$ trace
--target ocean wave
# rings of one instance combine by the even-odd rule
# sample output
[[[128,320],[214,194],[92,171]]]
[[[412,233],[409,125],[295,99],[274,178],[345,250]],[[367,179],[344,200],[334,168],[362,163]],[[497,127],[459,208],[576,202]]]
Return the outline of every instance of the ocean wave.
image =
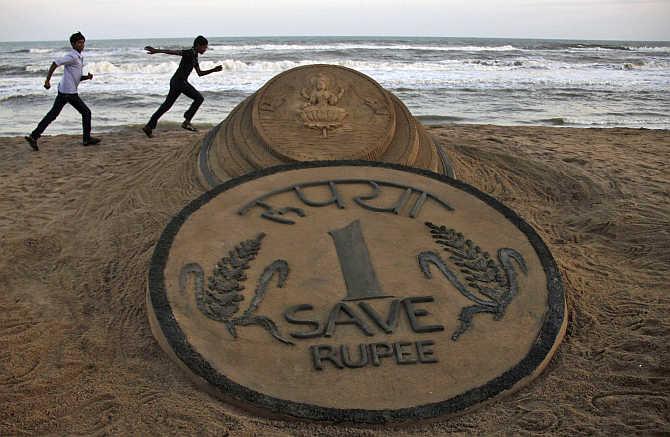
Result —
[[[0,76],[25,76],[27,71],[24,67],[21,67],[13,65],[0,65]],[[34,70],[28,73],[36,73]],[[29,76],[33,76],[35,74],[29,74]]]
[[[567,120],[566,125],[578,127],[623,127],[656,129],[657,128],[664,129],[668,129],[668,123],[667,119],[648,119],[650,118],[637,119],[617,117],[612,119],[577,119]]]
[[[576,42],[556,42],[554,43],[549,43],[529,44],[522,49],[531,50],[563,51],[628,51],[635,50],[637,48],[628,46],[616,44]]]
[[[154,64],[142,63],[120,63],[116,64],[108,61],[100,61],[85,64],[85,68],[95,73],[134,73],[157,74],[170,74],[175,72],[180,62],[163,62]],[[249,64],[238,60],[228,59],[220,61],[208,61],[199,63],[202,69],[210,69],[217,65],[221,65],[225,71],[237,71],[253,69],[253,70],[276,71],[291,68],[300,64],[290,61],[268,62],[260,62]]]
[[[503,68],[519,68],[542,69],[550,69],[553,67],[558,67],[566,65],[565,63],[559,63],[552,61],[529,59],[521,59],[517,58],[515,59],[493,59],[489,60],[473,59],[458,60],[457,62],[469,65],[474,65],[486,67]]]
[[[465,117],[457,116],[435,115],[419,115],[415,117],[425,124],[438,124],[448,122],[454,123],[468,121],[469,119]]]
[[[208,61],[199,63],[202,69],[208,69],[221,64],[224,71],[235,72],[243,71],[260,72],[278,72],[301,66],[322,63],[314,60],[288,61],[290,60],[246,62],[230,59],[218,61]],[[175,72],[178,66],[179,62],[165,62],[153,64],[143,63],[115,63],[107,61],[99,61],[85,64],[85,70],[100,74],[136,73],[149,74],[170,74]],[[405,70],[440,71],[452,69],[449,65],[440,63],[398,63],[355,61],[348,60],[340,61],[333,60],[329,63],[359,70],[400,71]],[[45,71],[49,68],[44,65],[27,65],[24,70],[31,73]]]
[[[176,70],[179,64],[178,62],[165,62],[153,64],[139,63],[123,63],[117,64],[107,61],[100,61],[85,64],[85,68],[92,72],[100,74],[109,73],[145,73],[149,74],[172,73]]]
[[[30,104],[30,105],[52,101],[54,97],[43,93],[29,93],[27,94],[15,94],[7,96],[0,97],[0,104],[12,106],[13,105],[23,105]]]
[[[561,117],[556,117],[552,118],[540,119],[532,122],[538,122],[542,124],[546,124],[554,126],[562,126],[566,124],[566,119]]]
[[[48,67],[45,65],[28,65],[24,67],[24,72],[33,73],[38,73],[44,71],[48,71]]]
[[[590,44],[581,43],[577,44],[571,44],[566,47],[570,49],[583,50],[615,50],[628,51],[632,49],[627,46],[618,45],[598,44]]]
[[[570,43],[542,44],[527,43],[523,44],[484,45],[468,44],[457,45],[437,44],[412,44],[404,43],[396,44],[370,43],[366,44],[348,43],[320,44],[316,43],[294,44],[246,44],[240,45],[228,44],[210,45],[210,50],[217,51],[245,52],[250,51],[292,51],[296,52],[307,51],[334,51],[363,50],[391,50],[408,51],[477,52],[488,51],[497,52],[520,51],[573,51],[577,52],[594,51],[619,51],[670,52],[670,46],[633,46],[617,44],[568,42]]]
[[[670,46],[643,46],[639,47],[630,47],[631,50],[634,50],[644,52],[661,52],[670,53]]]
[[[27,53],[38,54],[49,53],[54,51],[54,49],[42,48],[28,48],[24,49],[21,49],[11,50],[5,53],[14,54],[23,54]]]
[[[129,92],[117,93],[119,92],[97,92],[95,93],[87,92],[86,97],[88,100],[109,106],[122,105],[130,105],[134,107],[143,106],[156,106],[156,102],[164,100],[166,93],[149,93],[137,94]],[[222,99],[240,101],[247,97],[250,93],[244,90],[233,89],[229,90],[199,90],[206,99]]]
[[[430,62],[413,62],[370,60],[355,60],[338,58],[317,60],[312,59],[294,60],[252,61],[242,61],[234,59],[208,60],[200,63],[201,69],[208,69],[220,64],[226,72],[241,72],[245,71],[260,72],[278,72],[301,66],[316,64],[329,64],[342,66],[363,71],[397,72],[410,71],[427,71],[442,72],[472,70],[486,70],[499,71],[524,69],[533,70],[590,70],[594,71],[603,70],[630,70],[635,69],[662,70],[670,68],[670,60],[656,60],[648,63],[642,60],[633,60],[628,62],[575,63],[541,59],[518,58],[486,60],[474,59],[449,59]],[[152,74],[173,73],[178,66],[178,62],[164,62],[155,64],[143,63],[114,63],[107,61],[99,61],[86,64],[87,68],[94,72],[105,73],[147,73]]]
[[[529,125],[541,125],[573,127],[601,127],[605,128],[612,127],[642,127],[667,129],[668,123],[668,118],[660,114],[651,113],[647,115],[643,113],[635,113],[619,112],[621,113],[591,114],[579,116],[567,116],[538,119],[520,120],[521,123]]]
[[[648,112],[642,111],[623,111],[621,112],[606,112],[598,115],[611,116],[615,116],[638,117],[653,117],[666,118],[666,119],[670,118],[670,115],[664,113],[649,111]]]
[[[584,53],[591,52],[615,52],[670,53],[670,46],[649,44],[650,45],[612,44],[597,42],[552,42],[514,41],[498,44],[491,41],[470,41],[418,42],[414,43],[406,41],[396,43],[380,41],[360,42],[329,42],[325,44],[320,44],[315,41],[306,41],[302,43],[274,43],[264,42],[244,44],[209,44],[212,52],[252,54],[258,52],[315,52],[320,53],[329,52],[342,53],[375,50],[406,52],[458,52],[494,52],[498,53],[531,52],[537,51],[546,52]],[[105,45],[101,47],[92,46],[87,48],[87,52],[99,54],[113,54],[133,52],[142,53],[141,46],[130,46],[126,45],[111,47]],[[37,47],[13,50],[8,53],[20,53],[43,54],[67,51],[68,47]]]
[[[265,51],[332,51],[355,50],[405,50],[428,51],[511,51],[520,49],[511,45],[493,46],[480,46],[472,45],[456,46],[434,45],[390,44],[385,45],[379,44],[329,44],[325,45],[317,44],[270,44],[248,45],[213,45],[209,47],[215,51],[250,51],[254,50]]]

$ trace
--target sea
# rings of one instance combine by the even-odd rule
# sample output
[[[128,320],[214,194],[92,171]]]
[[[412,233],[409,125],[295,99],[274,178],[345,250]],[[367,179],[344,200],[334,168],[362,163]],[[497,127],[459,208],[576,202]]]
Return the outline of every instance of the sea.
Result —
[[[222,64],[224,71],[201,77],[193,73],[189,80],[206,98],[193,124],[212,125],[221,122],[237,104],[280,72],[299,66],[318,63],[345,66],[366,74],[399,97],[416,117],[428,124],[473,123],[580,127],[670,129],[670,42],[462,38],[387,37],[209,37],[209,51],[199,57],[203,70]],[[85,73],[91,72],[95,77],[79,86],[80,95],[93,111],[93,132],[107,132],[144,124],[166,96],[171,76],[177,68],[179,57],[162,54],[149,55],[142,48],[147,45],[170,49],[187,48],[192,45],[192,38],[178,39],[136,39],[88,40],[84,51]],[[42,86],[50,62],[70,50],[67,41],[0,42],[0,135],[19,135],[29,133],[52,105],[62,68],[58,69],[52,80],[52,88],[46,91]],[[81,131],[81,117],[72,107],[66,107],[59,118],[48,129],[45,134],[76,133]],[[179,123],[191,100],[183,95],[161,121]]]

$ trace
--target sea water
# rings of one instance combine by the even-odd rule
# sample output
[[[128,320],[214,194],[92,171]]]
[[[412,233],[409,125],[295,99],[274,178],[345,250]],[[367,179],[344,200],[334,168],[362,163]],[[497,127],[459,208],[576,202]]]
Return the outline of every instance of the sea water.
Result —
[[[354,37],[258,37],[222,38],[210,37],[209,51],[199,57],[202,70],[221,64],[224,71],[201,77],[194,72],[189,80],[206,98],[194,121],[195,125],[220,123],[236,105],[277,74],[294,67],[316,63],[335,64],[355,69],[371,77],[402,100],[414,115],[426,123],[488,123],[502,125],[543,125],[589,127],[621,127],[670,129],[670,42],[590,41],[460,38]],[[91,72],[95,79],[79,84],[80,95],[92,110],[94,132],[112,131],[130,125],[143,125],[164,99],[168,91],[170,78],[179,64],[179,57],[162,54],[149,55],[142,48],[147,45],[170,49],[189,48],[193,39],[88,40],[84,54],[84,74]],[[0,135],[18,135],[30,132],[52,105],[62,68],[56,70],[50,91],[41,87],[52,60],[70,50],[67,41],[53,42],[0,42]],[[81,118],[72,107],[66,107],[61,116],[47,129],[46,134],[81,132]],[[191,100],[183,95],[161,121],[180,122]]]

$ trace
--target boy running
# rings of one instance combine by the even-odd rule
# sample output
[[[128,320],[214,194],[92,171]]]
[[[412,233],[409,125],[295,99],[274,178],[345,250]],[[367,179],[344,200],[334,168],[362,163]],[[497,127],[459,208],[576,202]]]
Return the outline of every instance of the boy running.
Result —
[[[85,37],[79,32],[70,36],[70,43],[73,49],[63,57],[53,61],[49,69],[43,87],[48,90],[51,86],[50,80],[53,73],[58,66],[64,65],[64,73],[58,85],[58,93],[53,106],[30,135],[24,137],[34,151],[39,151],[38,139],[51,122],[55,120],[65,105],[69,103],[82,115],[83,135],[83,146],[95,145],[100,142],[99,138],[90,137],[91,125],[91,111],[78,95],[78,86],[80,81],[91,80],[94,76],[90,73],[83,77],[83,67],[84,61],[82,53],[85,45]]]
[[[222,66],[219,65],[209,70],[202,71],[199,66],[198,61],[198,54],[204,54],[208,47],[208,41],[204,36],[199,36],[195,38],[192,48],[184,50],[171,50],[157,49],[146,45],[145,50],[150,54],[160,53],[181,56],[181,60],[178,68],[170,80],[170,87],[169,92],[164,102],[157,110],[146,125],[142,129],[149,138],[153,137],[152,130],[156,128],[159,118],[169,110],[178,98],[180,94],[184,94],[193,100],[192,104],[184,114],[185,119],[181,126],[185,129],[191,131],[197,131],[191,124],[191,120],[204,100],[203,96],[187,81],[190,74],[194,68],[199,76],[203,76],[215,72],[222,71]]]

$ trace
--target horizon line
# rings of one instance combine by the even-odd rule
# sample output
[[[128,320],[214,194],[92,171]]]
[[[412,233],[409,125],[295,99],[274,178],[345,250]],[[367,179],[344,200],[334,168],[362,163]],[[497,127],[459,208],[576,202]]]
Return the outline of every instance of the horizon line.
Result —
[[[370,39],[379,38],[410,38],[415,39],[424,38],[447,39],[487,39],[510,40],[539,40],[562,41],[607,41],[630,42],[651,42],[670,43],[670,39],[666,40],[648,39],[586,38],[580,37],[520,37],[516,36],[512,37],[492,36],[449,36],[427,35],[322,35],[250,35],[244,36],[240,35],[234,36],[208,36],[209,39],[215,38],[224,39],[283,38],[366,38]],[[88,41],[127,40],[186,39],[194,38],[194,36],[142,36],[138,37],[92,37],[87,39]],[[67,36],[64,36],[63,40],[55,39],[15,40],[1,40],[0,43],[17,43],[54,42],[67,41]]]

